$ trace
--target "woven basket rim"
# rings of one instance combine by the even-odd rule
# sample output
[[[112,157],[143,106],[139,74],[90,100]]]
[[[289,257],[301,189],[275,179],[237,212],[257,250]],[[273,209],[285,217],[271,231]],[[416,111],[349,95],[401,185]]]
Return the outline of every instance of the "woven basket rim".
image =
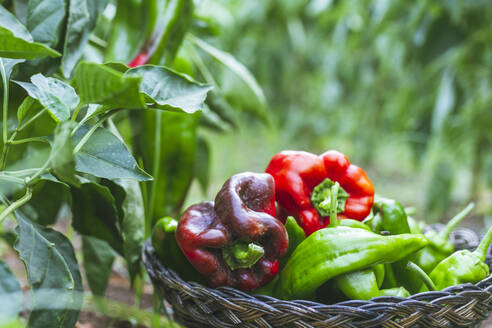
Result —
[[[380,303],[390,302],[393,300],[411,299],[421,303],[427,299],[435,299],[437,296],[442,297],[462,292],[466,290],[482,290],[489,286],[492,286],[492,274],[479,282],[474,284],[468,283],[448,287],[440,291],[430,291],[414,294],[408,297],[384,296],[378,296],[367,301],[359,300],[351,300],[339,302],[331,304],[319,303],[319,302],[300,299],[294,300],[284,300],[276,298],[272,296],[244,292],[232,287],[222,287],[212,288],[197,282],[188,282],[183,280],[174,270],[167,268],[161,263],[149,238],[144,244],[143,259],[145,266],[149,265],[148,256],[155,256],[156,261],[153,265],[158,264],[162,272],[166,272],[172,277],[177,279],[185,286],[189,288],[199,288],[202,290],[206,290],[212,293],[217,292],[228,292],[232,290],[238,293],[244,294],[244,297],[249,298],[254,297],[261,301],[266,299],[271,300],[275,300],[279,302],[300,304],[312,306],[355,306],[369,302]]]
[[[173,306],[176,321],[192,327],[214,326],[227,327],[283,327],[287,326],[302,327],[453,327],[468,327],[487,318],[492,308],[492,275],[475,284],[468,283],[452,286],[440,291],[431,291],[415,294],[408,297],[380,296],[366,301],[360,300],[351,300],[330,304],[304,300],[283,300],[260,294],[250,294],[231,287],[212,288],[196,282],[186,282],[177,273],[163,265],[155,252],[149,238],[143,248],[142,254],[145,267],[153,283],[163,292],[162,296]]]

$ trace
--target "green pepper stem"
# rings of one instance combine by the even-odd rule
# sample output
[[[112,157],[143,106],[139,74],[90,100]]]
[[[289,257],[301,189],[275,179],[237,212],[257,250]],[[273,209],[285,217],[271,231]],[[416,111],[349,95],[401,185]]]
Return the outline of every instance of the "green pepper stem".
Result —
[[[492,227],[490,227],[486,234],[483,238],[476,250],[473,253],[480,257],[482,261],[485,261],[487,251],[492,241]]]
[[[328,178],[326,178],[312,190],[311,199],[311,203],[315,209],[316,209],[320,216],[325,217],[331,216],[332,204],[335,204],[338,213],[344,212],[345,207],[345,203],[349,195],[339,184],[338,187],[338,192],[334,197],[332,191],[334,186],[336,182],[333,181]],[[332,200],[333,197],[337,198],[337,202],[333,203]]]
[[[338,225],[337,206],[338,199],[337,199],[339,188],[340,186],[338,182],[335,182],[331,188],[331,199],[330,210],[329,227],[335,227]]]
[[[231,270],[234,270],[240,268],[251,268],[255,263],[259,261],[264,254],[264,248],[261,246],[254,243],[249,243],[242,241],[237,241],[232,244],[223,248],[222,249],[222,254],[225,261]]]
[[[430,291],[434,291],[437,290],[437,289],[434,283],[430,277],[424,272],[422,268],[421,268],[416,264],[411,261],[410,260],[407,264],[407,269],[418,276]]]
[[[448,240],[450,234],[463,219],[471,212],[474,207],[474,203],[472,202],[471,202],[461,211],[457,214],[448,222],[443,230],[442,229],[438,236],[444,240]]]

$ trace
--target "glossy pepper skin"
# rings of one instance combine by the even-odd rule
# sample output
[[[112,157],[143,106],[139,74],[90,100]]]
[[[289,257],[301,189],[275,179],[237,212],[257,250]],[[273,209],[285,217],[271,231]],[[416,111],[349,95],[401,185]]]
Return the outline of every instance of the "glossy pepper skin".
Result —
[[[280,221],[275,218],[275,192],[273,178],[267,174],[246,173],[233,175],[222,187],[216,197],[215,202],[206,202],[194,205],[188,208],[181,217],[176,232],[176,238],[179,245],[188,260],[201,274],[206,283],[212,287],[225,286],[235,287],[244,290],[253,290],[270,282],[278,272],[279,264],[278,259],[288,250],[288,237],[286,229]]]
[[[407,234],[411,232],[407,219],[407,215],[402,205],[398,202],[394,200],[385,198],[377,198],[374,203],[373,208],[373,212],[375,213],[374,222],[377,222],[379,232],[384,231],[392,235]],[[406,288],[411,293],[416,293],[421,288],[422,283],[419,277],[407,269],[407,265],[408,261],[415,261],[415,254],[411,253],[408,257],[404,257],[400,260],[385,266],[386,277],[382,287],[387,288],[392,288],[402,286]]]
[[[405,257],[427,245],[427,241],[423,235],[407,234],[384,236],[362,229],[339,226],[338,227],[321,229],[312,234],[299,245],[280,274],[274,293],[278,298],[289,299],[300,299],[314,296],[315,290],[328,280],[339,275],[363,269],[376,264],[393,262]]]
[[[302,151],[282,151],[274,156],[265,171],[274,177],[276,188],[276,199],[280,206],[284,208],[288,214],[294,216],[307,235],[327,226],[330,218],[326,215],[320,215],[317,208],[313,204],[311,200],[313,190],[327,179],[340,184],[346,194],[345,204],[339,212],[343,217],[359,220],[363,220],[370,212],[374,197],[374,188],[364,171],[360,168],[350,163],[346,156],[337,151],[332,150],[326,152],[319,156],[314,154]]]
[[[346,296],[351,299],[368,300],[374,297],[380,296],[380,288],[382,285],[385,274],[384,264],[376,264],[369,268],[352,272],[335,277],[334,280],[337,288]],[[339,226],[345,226],[354,228],[358,228],[370,231],[370,227],[359,221],[349,219],[339,220]]]
[[[289,244],[288,249],[286,253],[279,261],[279,271],[283,269],[291,255],[297,247],[306,237],[304,232],[293,217],[289,216],[286,220],[285,227],[288,234]]]
[[[382,284],[384,276],[384,264],[376,264],[369,268],[352,272],[335,277],[334,280],[337,288],[341,290],[344,295],[351,299],[368,300],[381,295],[380,288]]]

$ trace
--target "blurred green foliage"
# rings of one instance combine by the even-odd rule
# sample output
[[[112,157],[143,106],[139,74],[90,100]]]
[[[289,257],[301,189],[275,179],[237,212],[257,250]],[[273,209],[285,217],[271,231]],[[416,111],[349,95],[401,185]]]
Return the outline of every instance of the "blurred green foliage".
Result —
[[[472,199],[479,202],[478,211],[482,214],[491,213],[490,196],[492,173],[492,43],[492,2],[484,0],[470,1],[459,0],[438,2],[429,0],[407,1],[373,0],[369,1],[303,0],[203,0],[197,7],[197,15],[210,18],[219,28],[213,41],[218,47],[230,52],[250,69],[264,89],[269,104],[274,130],[266,131],[247,123],[241,124],[242,132],[233,136],[233,141],[215,138],[214,142],[221,144],[242,144],[246,148],[236,147],[237,151],[250,152],[249,159],[238,160],[233,167],[240,169],[242,161],[261,161],[255,168],[261,170],[275,152],[285,148],[294,148],[320,152],[330,148],[337,148],[346,153],[353,162],[367,169],[379,192],[389,192],[389,196],[420,205],[427,220],[434,220],[451,210],[450,205]],[[244,101],[240,103],[246,109],[256,106],[249,91],[227,72],[216,67],[220,72],[222,91]],[[226,147],[213,147],[219,176],[231,173],[224,169],[224,158],[232,158]],[[265,141],[274,138],[277,143],[264,145],[262,150],[243,141],[263,137]],[[250,154],[259,154],[260,159]]]

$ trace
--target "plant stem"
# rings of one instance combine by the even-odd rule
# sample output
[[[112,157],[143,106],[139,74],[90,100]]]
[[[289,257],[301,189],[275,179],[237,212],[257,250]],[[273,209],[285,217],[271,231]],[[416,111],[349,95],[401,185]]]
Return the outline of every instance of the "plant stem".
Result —
[[[100,38],[93,34],[92,33],[89,37],[89,43],[91,43],[104,49],[107,48],[107,42],[104,40]]]
[[[149,237],[152,229],[151,222],[148,218],[149,216],[149,212],[148,214],[149,209],[148,202],[149,204],[148,191],[148,184],[144,182],[140,182],[140,185],[142,193],[144,212],[145,223],[144,226],[144,237],[147,238]],[[137,160],[139,167],[144,167],[143,161],[141,157],[140,156]]]
[[[8,136],[7,130],[8,108],[8,95],[9,97],[8,83],[5,68],[3,62],[3,61],[0,57],[0,72],[2,79],[3,89],[4,93],[3,98],[3,132],[2,130],[3,137],[3,141],[4,145],[6,144]]]
[[[27,177],[26,185],[30,186],[31,185],[35,182],[34,181],[46,171],[52,159],[51,157],[51,155],[43,165],[42,167],[38,169],[36,173],[32,176],[28,178]]]
[[[338,182],[334,182],[336,183],[331,187],[331,199],[330,210],[329,227],[336,227],[338,224],[337,208],[338,198],[338,191],[340,186]]]
[[[79,113],[83,106],[81,101],[80,103],[79,101],[79,103],[75,109],[72,115],[71,119],[74,123],[75,122]]]
[[[154,328],[158,328],[161,315],[161,309],[160,294],[159,290],[155,287],[154,286],[155,291],[153,294],[153,314],[152,327]]]
[[[428,275],[417,265],[411,261],[410,260],[407,264],[407,269],[417,275],[422,281],[430,291],[434,291],[437,289],[434,283]]]
[[[447,223],[445,227],[439,234],[440,237],[447,240],[450,234],[463,219],[471,212],[474,207],[474,203],[472,202],[467,205],[464,209],[457,214]]]
[[[82,118],[71,132],[71,136],[73,136],[79,128],[85,124],[88,120],[92,118],[92,116],[90,115],[84,115],[86,116]]]
[[[153,170],[152,174],[153,178],[150,196],[148,218],[149,226],[152,227],[152,223],[154,214],[154,207],[155,199],[157,191],[157,182],[159,178],[159,169],[161,165],[161,150],[162,136],[161,132],[162,126],[162,116],[160,112],[156,110],[155,115],[156,115],[155,128],[155,142],[153,162]]]
[[[0,172],[0,180],[2,180],[16,183],[23,184],[25,183],[24,179],[18,178],[17,177],[4,174],[2,173],[4,172]]]
[[[33,137],[29,138],[26,138],[17,140],[13,140],[9,141],[9,144],[16,145],[31,142],[37,142],[48,143],[49,145],[49,141],[47,139],[39,137]]]
[[[82,148],[92,135],[97,129],[99,127],[104,123],[104,121],[111,117],[121,110],[122,109],[115,109],[115,110],[108,112],[104,115],[101,118],[98,122],[91,127],[91,128],[84,136],[75,147],[73,151],[74,155],[75,154]]]
[[[6,197],[2,194],[0,192],[0,200],[5,206],[9,206],[10,204],[10,203],[7,198],[8,197]]]
[[[11,176],[24,176],[28,175],[32,173],[36,173],[40,168],[29,168],[31,169],[27,169],[12,171],[2,171],[0,174]]]
[[[10,139],[9,139],[5,142],[0,160],[0,170],[3,170],[5,167],[7,162],[7,158],[10,147],[10,143],[11,144],[13,139],[16,137],[17,133],[15,130]]]
[[[30,200],[32,196],[32,188],[28,187],[24,196],[17,200],[6,208],[0,215],[0,223],[13,212],[20,207]]]
[[[492,241],[492,227],[490,227],[486,234],[483,238],[476,250],[473,253],[479,256],[483,262],[485,260],[487,251]]]
[[[17,131],[19,132],[26,128],[28,126],[33,122],[39,117],[46,112],[46,108],[44,108],[41,110],[32,117],[25,123],[18,128]]]

